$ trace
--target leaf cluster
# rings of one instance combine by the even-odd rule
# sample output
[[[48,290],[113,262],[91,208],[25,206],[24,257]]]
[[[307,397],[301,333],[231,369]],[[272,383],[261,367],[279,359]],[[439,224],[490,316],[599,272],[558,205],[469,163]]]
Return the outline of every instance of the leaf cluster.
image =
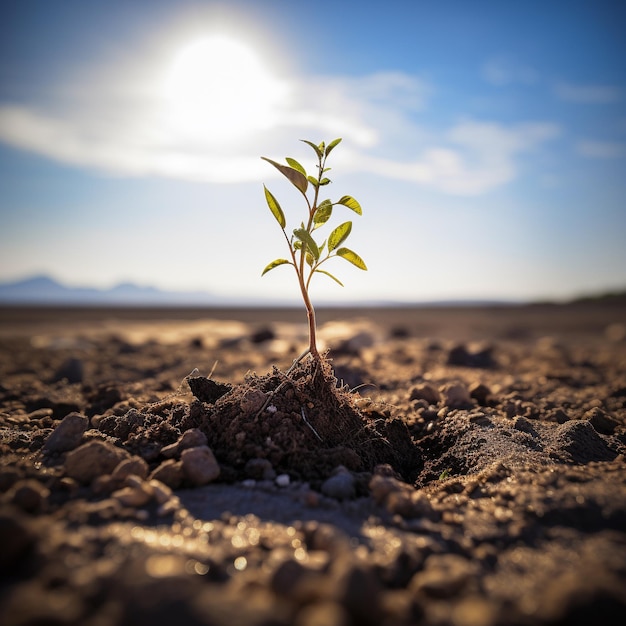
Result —
[[[343,245],[351,233],[352,221],[345,221],[332,230],[327,238],[320,243],[314,237],[313,232],[323,226],[331,219],[334,207],[340,205],[348,208],[358,215],[362,215],[361,205],[351,196],[345,195],[335,202],[328,199],[320,200],[320,191],[332,181],[325,175],[331,169],[326,166],[326,160],[335,147],[342,141],[339,137],[327,145],[323,142],[317,145],[310,141],[302,140],[314,150],[317,158],[317,176],[309,175],[298,161],[290,157],[286,157],[286,165],[265,157],[261,157],[273,166],[291,182],[304,198],[307,208],[307,219],[288,236],[285,214],[275,196],[264,186],[265,198],[269,209],[281,228],[289,247],[290,258],[278,258],[269,263],[263,270],[262,275],[281,265],[292,265],[296,271],[303,293],[308,291],[313,274],[319,273],[327,276],[343,287],[343,283],[338,278],[320,266],[332,258],[342,258],[361,270],[367,270],[366,264],[357,253]]]

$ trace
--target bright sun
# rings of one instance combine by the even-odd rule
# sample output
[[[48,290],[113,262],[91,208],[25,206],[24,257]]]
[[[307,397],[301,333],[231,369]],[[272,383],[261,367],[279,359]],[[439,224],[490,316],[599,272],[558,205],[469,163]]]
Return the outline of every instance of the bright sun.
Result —
[[[190,42],[176,54],[167,70],[162,86],[167,124],[181,138],[201,138],[221,141],[240,137],[250,132],[271,127],[276,119],[281,102],[286,97],[286,84],[275,77],[264,64],[260,56],[243,43],[224,35],[213,35]]]

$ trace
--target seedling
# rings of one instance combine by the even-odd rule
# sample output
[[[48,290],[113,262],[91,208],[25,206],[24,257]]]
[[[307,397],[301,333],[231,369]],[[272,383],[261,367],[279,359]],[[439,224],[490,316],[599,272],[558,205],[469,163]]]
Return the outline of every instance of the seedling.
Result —
[[[263,271],[262,275],[281,265],[291,265],[296,272],[298,283],[307,313],[309,336],[309,346],[294,363],[300,362],[308,353],[316,360],[320,359],[316,341],[316,326],[315,313],[309,294],[311,280],[315,274],[323,274],[343,286],[340,280],[321,266],[332,258],[341,258],[362,270],[368,270],[362,258],[352,250],[342,245],[351,233],[352,221],[345,221],[331,231],[327,239],[318,245],[312,233],[330,220],[334,206],[342,205],[362,216],[361,205],[352,196],[344,195],[336,203],[328,199],[320,200],[320,191],[332,181],[325,174],[331,169],[326,167],[327,158],[335,147],[342,141],[339,137],[327,145],[323,142],[317,145],[307,140],[301,140],[314,150],[317,158],[317,177],[309,175],[301,164],[293,158],[287,157],[285,165],[263,157],[291,182],[302,195],[306,204],[306,218],[290,237],[286,231],[286,220],[282,208],[272,193],[264,186],[266,202],[282,231],[289,249],[289,258],[278,258],[268,264]]]

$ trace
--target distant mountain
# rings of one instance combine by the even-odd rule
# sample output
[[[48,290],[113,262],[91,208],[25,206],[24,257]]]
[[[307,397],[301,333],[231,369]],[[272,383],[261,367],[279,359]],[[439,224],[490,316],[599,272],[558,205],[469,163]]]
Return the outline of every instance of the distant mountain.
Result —
[[[173,292],[161,290],[153,287],[140,286],[130,283],[119,284],[109,289],[101,289],[81,287],[68,287],[47,276],[39,276],[15,282],[0,284],[0,304],[22,304],[43,305],[47,304],[104,305],[214,305],[219,303],[219,298],[207,292]]]

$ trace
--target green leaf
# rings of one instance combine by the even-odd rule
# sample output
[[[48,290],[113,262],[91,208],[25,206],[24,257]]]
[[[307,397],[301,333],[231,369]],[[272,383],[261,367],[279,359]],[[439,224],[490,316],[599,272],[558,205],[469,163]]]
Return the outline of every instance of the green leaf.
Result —
[[[308,140],[300,140],[303,142],[312,147],[315,151],[320,160],[322,159],[324,155],[320,148],[312,142]]]
[[[325,177],[326,178],[322,178],[319,182],[319,185],[322,186],[327,185],[331,183],[331,181],[330,179]]]
[[[318,228],[327,222],[330,218],[332,214],[332,210],[333,204],[328,198],[319,204],[313,218],[314,224],[314,228]]]
[[[265,157],[260,157],[271,164],[280,172],[297,188],[304,194],[306,192],[308,185],[307,177],[298,170],[288,166],[283,165]]]
[[[312,254],[307,250],[305,257],[307,264],[311,267],[312,267],[315,261],[315,260]]]
[[[318,269],[314,271],[320,273],[327,275],[341,286],[343,287],[344,286],[342,282],[333,275],[327,271]]]
[[[326,147],[325,153],[326,157],[330,154],[330,153],[342,140],[342,138],[338,138],[334,140]]]
[[[270,191],[264,186],[265,196],[268,205],[272,213],[280,225],[283,230],[286,226],[286,222],[284,214],[278,202]]]
[[[307,179],[313,186],[317,187],[319,186],[319,182],[318,181],[315,177],[311,176],[308,176]]]
[[[328,239],[328,249],[330,253],[339,246],[346,240],[350,233],[352,228],[352,223],[353,222],[349,221],[341,224],[332,231]]]
[[[307,250],[312,254],[316,261],[319,259],[320,253],[319,249],[317,245],[313,239],[310,233],[304,228],[294,229],[294,235],[305,245]]]
[[[304,168],[299,162],[292,158],[286,156],[286,160],[289,165],[294,169],[298,171],[306,177],[307,176],[306,172]]]
[[[264,275],[271,270],[278,266],[286,264],[293,265],[293,263],[285,259],[280,258],[273,261],[266,266],[262,273],[262,277]]]
[[[355,212],[359,215],[362,215],[362,210],[360,205],[352,196],[345,195],[335,204],[340,204],[345,206],[349,208]]]
[[[358,268],[366,271],[367,267],[361,257],[351,250],[344,247],[336,250],[336,255],[341,257],[345,259],[354,265]]]

